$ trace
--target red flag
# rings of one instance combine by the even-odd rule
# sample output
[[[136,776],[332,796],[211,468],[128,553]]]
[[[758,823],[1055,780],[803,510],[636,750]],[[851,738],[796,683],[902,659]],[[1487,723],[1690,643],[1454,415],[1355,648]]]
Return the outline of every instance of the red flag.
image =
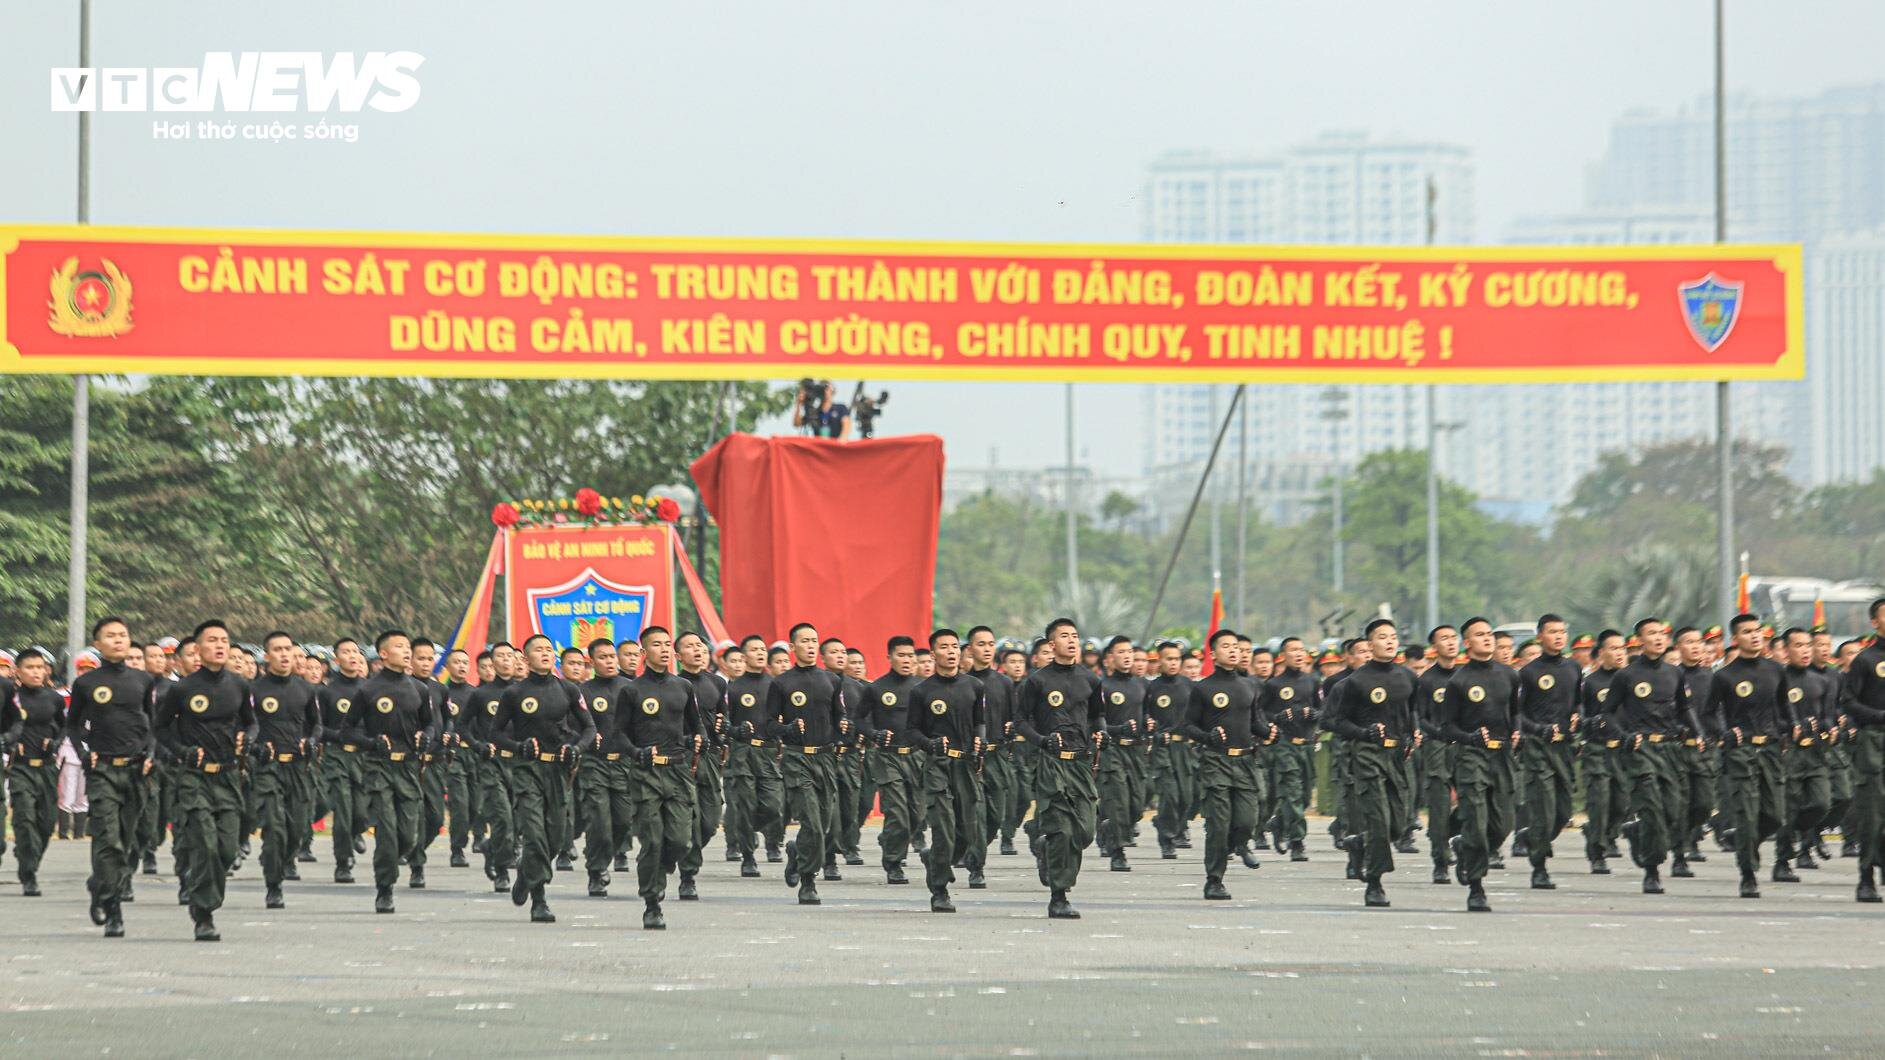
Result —
[[[482,571],[460,620],[449,641],[446,652],[441,654],[435,664],[433,677],[442,671],[449,653],[454,650],[464,650],[474,658],[483,650],[484,639],[488,631],[493,600],[496,577],[502,562],[503,531],[496,532]],[[469,676],[474,682],[478,677],[474,666]]]
[[[1816,593],[1814,604],[1812,623],[1812,630],[1817,631],[1824,630],[1826,623],[1823,599]]]
[[[1745,571],[1738,576],[1737,603],[1737,613],[1750,613],[1749,576]]]
[[[673,532],[671,537],[675,554],[691,600],[717,652],[721,644],[731,639],[704,584],[690,561],[679,532]]]
[[[1214,632],[1221,628],[1224,620],[1222,589],[1213,589],[1209,617],[1204,633],[1206,640],[1203,646],[1203,660],[1202,675],[1207,676],[1213,672],[1214,668],[1209,639]]]

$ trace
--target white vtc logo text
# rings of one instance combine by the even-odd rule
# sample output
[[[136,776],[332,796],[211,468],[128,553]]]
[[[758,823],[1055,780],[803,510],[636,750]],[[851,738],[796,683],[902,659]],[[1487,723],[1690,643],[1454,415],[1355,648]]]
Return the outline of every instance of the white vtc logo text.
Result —
[[[199,67],[159,67],[52,68],[50,72],[50,102],[52,111],[270,112],[357,113],[367,108],[389,113],[403,112],[417,103],[422,89],[416,74],[425,57],[412,51],[373,52],[357,59],[354,52],[337,52],[329,59],[319,52],[208,52]]]

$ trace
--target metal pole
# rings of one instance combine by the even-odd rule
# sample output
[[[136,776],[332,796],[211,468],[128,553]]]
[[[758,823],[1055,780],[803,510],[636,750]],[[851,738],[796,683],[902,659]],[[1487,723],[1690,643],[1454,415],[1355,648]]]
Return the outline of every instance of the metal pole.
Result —
[[[1221,589],[1221,506],[1214,496],[1211,505],[1210,544],[1210,562],[1213,590]],[[1215,385],[1209,387],[1210,418],[1216,420],[1218,411],[1218,389]],[[1207,467],[1205,474],[1207,483],[1211,470]]]
[[[1725,628],[1735,611],[1736,577],[1734,558],[1734,486],[1732,476],[1731,400],[1729,382],[1721,381],[1716,385],[1717,411],[1717,462],[1719,502],[1717,517],[1718,607]],[[1725,140],[1725,94],[1723,0],[1715,0],[1714,103],[1715,235],[1717,244],[1726,241],[1727,215]]]
[[[1426,388],[1426,415],[1427,455],[1426,494],[1426,544],[1427,590],[1426,595],[1427,625],[1429,629],[1439,626],[1439,534],[1438,511],[1437,441],[1438,437],[1436,387],[1430,384]]]
[[[1439,626],[1439,546],[1437,444],[1438,436],[1436,387],[1430,383],[1426,388],[1426,508],[1427,628]],[[1435,205],[1437,194],[1435,182],[1430,176],[1426,183],[1426,242],[1433,245],[1436,231]]]
[[[1338,458],[1335,472],[1332,502],[1333,542],[1333,589],[1336,596],[1342,595],[1345,590],[1344,563],[1344,548],[1343,479],[1345,471]]]
[[[1066,415],[1065,420],[1066,483],[1064,496],[1066,509],[1068,607],[1072,618],[1079,619],[1079,596],[1075,459],[1075,426],[1074,385],[1068,382],[1065,391]]]
[[[692,561],[701,570],[705,570],[705,533],[706,515],[704,505],[704,494],[697,488],[694,515]],[[733,388],[733,381],[729,380],[724,385],[719,396],[715,397],[710,414],[710,422],[703,447],[703,453],[714,446],[718,433],[722,408],[729,403]],[[732,425],[729,412],[728,426],[730,431]]]
[[[66,639],[66,677],[68,681],[76,676],[74,661],[82,646],[86,627],[89,434],[89,379],[82,374],[74,377],[71,469],[67,624]],[[77,221],[81,224],[89,224],[90,111],[80,110],[78,114]],[[79,67],[90,68],[91,0],[80,0]]]
[[[1246,627],[1250,621],[1246,603],[1246,570],[1249,479],[1248,458],[1248,405],[1240,404],[1238,411],[1239,434],[1236,563],[1236,604],[1237,622],[1240,627]]]
[[[1189,505],[1160,580],[1140,639],[1141,643],[1149,642],[1160,605],[1204,491],[1231,420],[1231,414],[1240,406],[1246,387],[1240,383],[1234,392],[1231,408],[1219,425],[1212,448]]]

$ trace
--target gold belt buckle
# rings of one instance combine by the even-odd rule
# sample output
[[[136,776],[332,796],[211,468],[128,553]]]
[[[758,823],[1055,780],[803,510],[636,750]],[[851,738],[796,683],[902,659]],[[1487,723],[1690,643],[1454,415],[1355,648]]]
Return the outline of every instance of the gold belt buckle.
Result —
[[[1189,738],[1181,734],[1170,734],[1170,738],[1173,742],[1182,743],[1189,742]]]
[[[1560,732],[1554,732],[1550,738],[1550,742],[1555,743],[1564,741],[1564,735]]]
[[[1765,735],[1756,735],[1751,738],[1751,743],[1756,746],[1762,746],[1769,742],[1769,737]]]
[[[1684,746],[1693,747],[1697,745],[1696,739],[1692,738],[1685,738],[1682,742]]]
[[[1397,738],[1383,738],[1381,745],[1385,748],[1394,748],[1398,746],[1399,742]]]
[[[960,758],[964,757],[965,751],[958,749],[949,748],[945,750],[945,754],[951,758]]]
[[[1802,747],[1810,747],[1814,745],[1815,739],[1811,737],[1799,739],[1798,745]]]
[[[1663,734],[1657,733],[1651,733],[1646,736],[1647,741],[1651,743],[1659,743],[1663,742],[1665,738]]]
[[[222,764],[218,762],[205,762],[201,767],[202,772],[208,774],[215,774],[221,772]],[[33,760],[30,764],[35,765],[39,764],[38,760]]]
[[[510,750],[501,750],[498,752],[501,758],[514,758],[514,752]]]
[[[537,761],[541,763],[553,763],[560,761],[560,755],[556,753],[542,753],[540,752],[537,757]]]
[[[622,758],[621,753],[608,753],[604,756],[606,761],[618,761]]]
[[[110,765],[117,767],[127,766],[133,761],[132,757],[127,756],[123,757],[115,757],[110,760]]]
[[[1620,739],[1612,739],[1606,741],[1604,746],[1607,748],[1614,749],[1620,747],[1621,741]]]
[[[912,752],[913,748],[908,746],[894,748],[896,754],[901,755],[907,755]]]
[[[800,746],[799,749],[803,754],[810,755],[814,755],[819,752],[819,747],[815,746]]]
[[[279,763],[290,763],[294,761],[296,757],[294,753],[278,753],[275,760]]]
[[[1484,744],[1485,749],[1494,750],[1502,749],[1504,745],[1503,741],[1496,739],[1487,739]]]
[[[766,747],[767,741],[760,739],[752,739],[748,741],[751,746],[758,747]]]
[[[355,744],[347,743],[341,745],[343,751],[351,753],[357,752],[359,750],[359,746]]]
[[[420,761],[426,763],[432,763],[435,759],[433,754],[429,752],[420,755]]]
[[[1026,738],[1023,735],[1017,734],[1012,737],[1012,742],[1018,743],[1022,743],[1026,742]]]
[[[1228,747],[1224,749],[1224,753],[1229,756],[1234,757],[1243,755],[1247,749],[1243,747]]]
[[[1117,746],[1126,747],[1133,746],[1136,742],[1136,740],[1132,738],[1123,738],[1113,741]]]
[[[1290,738],[1290,743],[1293,745],[1306,745],[1308,742],[1307,738],[1294,737],[1296,738]]]
[[[404,761],[407,757],[407,752],[389,752],[387,755],[387,760],[395,763]]]
[[[650,756],[650,764],[655,765],[665,766],[670,764],[672,760],[671,756],[661,755],[657,755]]]
[[[1057,752],[1059,760],[1067,761],[1076,759],[1080,753],[1076,751],[1062,751]]]

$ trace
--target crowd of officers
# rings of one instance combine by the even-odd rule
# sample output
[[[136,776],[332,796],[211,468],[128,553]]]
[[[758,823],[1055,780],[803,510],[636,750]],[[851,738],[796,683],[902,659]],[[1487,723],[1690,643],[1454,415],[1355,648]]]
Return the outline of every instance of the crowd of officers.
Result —
[[[818,885],[861,863],[860,826],[875,805],[883,814],[879,859],[886,884],[908,885],[907,858],[918,856],[932,911],[951,912],[958,869],[981,890],[990,846],[1010,856],[1023,836],[1055,919],[1079,918],[1070,901],[1088,845],[1123,873],[1147,815],[1161,859],[1191,847],[1191,822],[1203,817],[1204,899],[1227,900],[1231,859],[1254,869],[1264,848],[1306,862],[1306,821],[1326,737],[1332,837],[1370,906],[1389,905],[1382,881],[1398,853],[1417,854],[1422,810],[1435,883],[1465,886],[1469,911],[1489,910],[1483,881],[1506,847],[1530,862],[1532,888],[1554,889],[1549,862],[1583,792],[1583,853],[1592,874],[1607,874],[1623,840],[1649,894],[1663,893],[1661,871],[1692,877],[1706,834],[1737,859],[1741,897],[1758,898],[1762,843],[1774,841],[1772,879],[1790,883],[1829,858],[1828,831],[1858,863],[1857,900],[1872,903],[1885,811],[1885,598],[1869,610],[1877,637],[1838,645],[1814,630],[1771,631],[1744,614],[1726,630],[1673,629],[1657,619],[1572,639],[1562,618],[1545,614],[1522,646],[1483,617],[1429,631],[1426,644],[1406,645],[1387,618],[1317,657],[1295,636],[1265,646],[1230,630],[1212,630],[1203,647],[1082,642],[1073,620],[1055,619],[1027,651],[984,627],[889,640],[887,672],[871,681],[862,652],[801,622],[775,645],[756,635],[713,648],[698,634],[649,626],[635,639],[562,649],[540,634],[471,656],[395,630],[313,652],[275,631],[251,654],[219,620],[201,623],[187,640],[139,645],[117,617],[93,626],[91,661],[67,690],[53,687],[51,653],[31,648],[0,679],[15,855],[23,895],[38,896],[37,869],[52,830],[57,747],[66,740],[85,765],[91,837],[90,915],[109,938],[124,935],[123,909],[168,835],[179,894],[202,942],[220,939],[213,917],[258,831],[266,907],[280,909],[324,822],[336,883],[349,883],[371,833],[375,912],[393,914],[397,882],[424,889],[428,848],[445,834],[453,868],[479,857],[487,880],[539,923],[554,923],[545,888],[580,860],[593,898],[632,868],[646,929],[661,929],[670,882],[682,901],[696,900],[707,846],[717,831],[744,878],[775,862],[801,905],[819,905]]]

